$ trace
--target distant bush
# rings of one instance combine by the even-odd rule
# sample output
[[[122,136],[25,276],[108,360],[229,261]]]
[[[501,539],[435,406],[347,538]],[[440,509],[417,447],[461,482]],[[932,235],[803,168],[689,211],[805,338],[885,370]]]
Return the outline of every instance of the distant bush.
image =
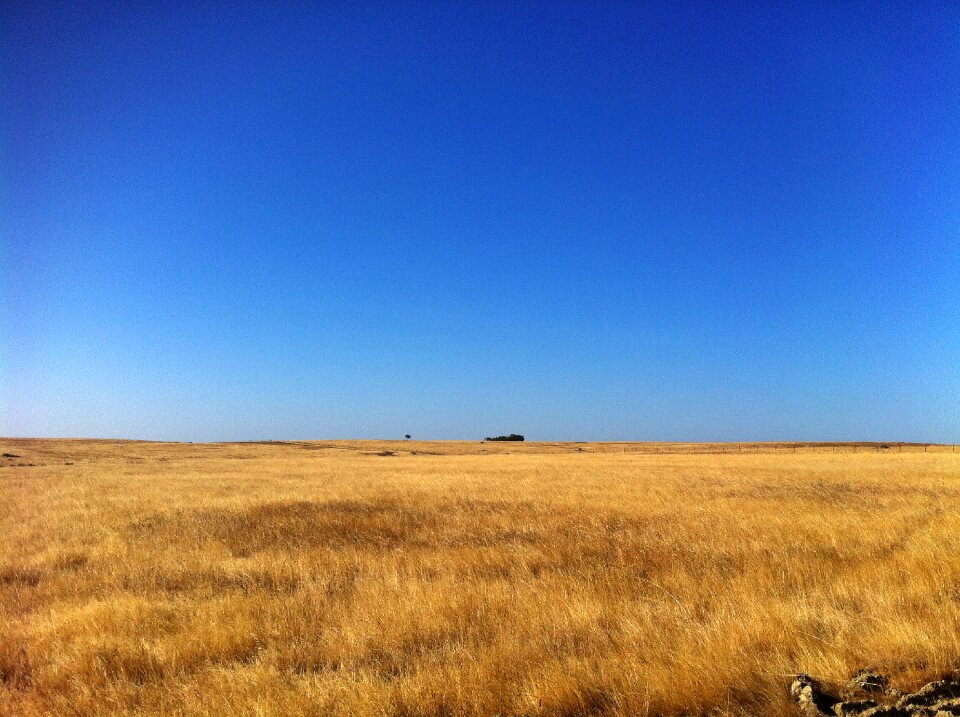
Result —
[[[487,437],[483,440],[488,441],[524,441],[525,439],[523,435],[515,434],[508,435],[504,435],[492,437]]]

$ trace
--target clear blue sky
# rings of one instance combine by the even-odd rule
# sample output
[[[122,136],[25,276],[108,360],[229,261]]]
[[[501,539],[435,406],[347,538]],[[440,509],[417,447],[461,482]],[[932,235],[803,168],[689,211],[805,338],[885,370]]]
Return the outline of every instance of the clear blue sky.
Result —
[[[0,435],[93,436],[196,440],[337,437],[473,438],[516,431],[535,439],[852,439],[960,441],[960,4],[923,2],[459,3],[324,3],[4,3],[0,9],[0,321]]]

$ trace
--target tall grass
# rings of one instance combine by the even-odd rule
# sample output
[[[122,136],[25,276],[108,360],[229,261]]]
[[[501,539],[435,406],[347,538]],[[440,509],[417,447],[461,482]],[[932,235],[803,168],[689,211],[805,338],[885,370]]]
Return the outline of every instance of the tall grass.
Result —
[[[336,443],[200,445],[5,439],[2,450],[19,456],[1,468],[0,705],[10,715],[575,715],[790,714],[786,675],[800,671],[838,682],[867,664],[887,672],[906,689],[960,664],[960,453],[941,450],[773,449],[676,448],[673,453],[645,454],[642,447],[537,445],[341,442]]]

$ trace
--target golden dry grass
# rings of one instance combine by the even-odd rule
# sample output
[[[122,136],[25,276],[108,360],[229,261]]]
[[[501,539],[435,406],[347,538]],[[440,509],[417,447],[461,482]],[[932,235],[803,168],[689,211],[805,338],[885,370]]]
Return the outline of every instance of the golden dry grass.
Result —
[[[4,439],[0,482],[2,497],[0,700],[3,713],[22,715],[574,715],[789,714],[787,674],[800,671],[839,681],[860,666],[875,665],[907,688],[960,664],[960,455],[948,447],[869,450],[863,447],[715,446],[335,442],[331,443],[205,445]]]

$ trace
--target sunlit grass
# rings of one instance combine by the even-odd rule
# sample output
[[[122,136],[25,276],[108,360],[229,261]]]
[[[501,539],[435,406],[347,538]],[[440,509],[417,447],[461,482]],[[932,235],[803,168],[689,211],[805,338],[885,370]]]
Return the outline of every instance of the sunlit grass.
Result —
[[[838,682],[865,664],[885,670],[906,687],[960,664],[960,454],[945,448],[866,449],[775,446],[668,447],[647,455],[628,445],[575,445],[384,442],[207,445],[3,440],[3,451],[18,455],[2,468],[0,700],[6,715],[509,715],[788,714],[787,674],[802,671]]]

